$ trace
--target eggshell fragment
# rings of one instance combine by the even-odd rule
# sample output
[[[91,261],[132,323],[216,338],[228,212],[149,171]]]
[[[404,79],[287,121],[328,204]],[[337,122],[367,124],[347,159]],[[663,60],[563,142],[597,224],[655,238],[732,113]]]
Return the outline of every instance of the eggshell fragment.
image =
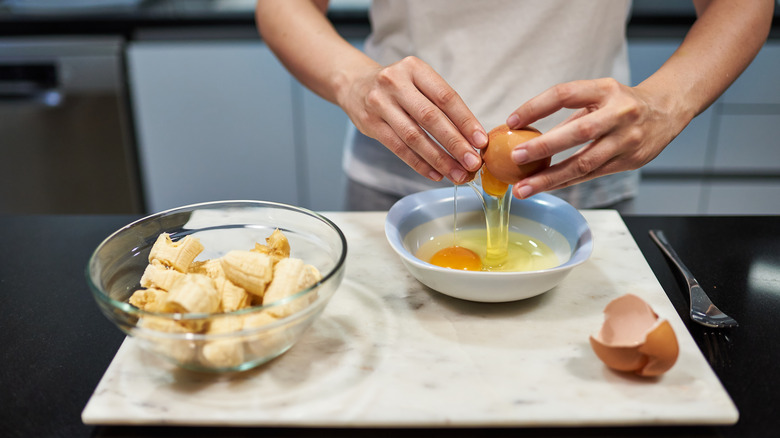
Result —
[[[658,376],[670,369],[676,361],[679,353],[679,347],[675,333],[667,320],[660,319],[648,304],[636,295],[626,294],[611,301],[604,309],[605,319],[600,331],[594,336],[590,336],[590,344],[595,353],[609,368],[620,371],[633,372],[641,376]]]

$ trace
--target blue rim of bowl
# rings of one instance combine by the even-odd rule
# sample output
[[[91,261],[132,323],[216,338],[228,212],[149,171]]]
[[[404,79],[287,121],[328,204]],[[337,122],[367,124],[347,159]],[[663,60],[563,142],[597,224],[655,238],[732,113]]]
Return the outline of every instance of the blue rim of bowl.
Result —
[[[85,270],[87,283],[93,295],[113,307],[134,316],[142,317],[151,316],[179,321],[197,320],[207,318],[216,318],[249,314],[284,305],[307,294],[316,289],[335,275],[344,267],[347,254],[347,240],[340,228],[328,218],[316,212],[300,207],[269,201],[247,200],[224,200],[190,204],[161,211],[144,217],[129,223],[118,229],[101,241],[89,258]],[[340,238],[343,249],[335,265],[317,283],[290,296],[264,305],[250,307],[229,312],[201,313],[175,313],[153,312],[142,310],[124,301],[116,300],[110,297],[91,280],[90,267],[99,250],[110,240],[117,235],[140,223],[187,210],[191,211],[199,208],[216,206],[245,206],[272,207],[295,211],[311,216],[323,222],[335,231]],[[287,321],[296,315],[307,313],[299,311],[280,319],[274,322]],[[262,326],[265,327],[273,327],[273,323]]]
[[[421,260],[409,251],[403,243],[403,238],[411,229],[435,219],[453,214],[453,200],[456,194],[455,187],[428,190],[406,196],[395,203],[388,212],[385,223],[386,238],[395,252],[405,261],[418,267],[451,275],[514,276],[526,276],[566,270],[583,263],[589,259],[593,249],[592,233],[586,220],[578,210],[562,199],[546,193],[538,194],[523,200],[512,198],[512,211],[516,211],[515,205],[545,204],[567,209],[570,216],[577,220],[577,240],[569,243],[573,251],[569,260],[555,267],[541,270],[524,272],[464,271],[440,267]],[[419,220],[398,226],[413,211],[427,211],[431,214],[423,214]],[[459,186],[468,193],[464,195],[457,193],[459,202],[466,197],[477,197],[476,193],[466,186]],[[562,223],[563,218],[556,218],[555,224],[544,223],[558,232],[557,224]]]

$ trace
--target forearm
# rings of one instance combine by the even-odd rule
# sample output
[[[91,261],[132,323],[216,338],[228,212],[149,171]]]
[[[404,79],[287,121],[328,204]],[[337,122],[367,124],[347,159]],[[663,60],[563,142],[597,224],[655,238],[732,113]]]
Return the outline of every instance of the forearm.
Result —
[[[773,0],[753,0],[745,2],[726,0],[695,0],[698,18],[679,47],[660,69],[636,88],[659,98],[668,109],[685,123],[703,111],[721,95],[752,61],[766,40],[771,24],[774,5]]]
[[[256,7],[256,19],[258,30],[264,41],[288,70],[304,85],[328,101],[338,104],[338,93],[350,76],[366,69],[379,68],[377,64],[350,44],[340,36],[326,17],[327,0],[258,0]]]

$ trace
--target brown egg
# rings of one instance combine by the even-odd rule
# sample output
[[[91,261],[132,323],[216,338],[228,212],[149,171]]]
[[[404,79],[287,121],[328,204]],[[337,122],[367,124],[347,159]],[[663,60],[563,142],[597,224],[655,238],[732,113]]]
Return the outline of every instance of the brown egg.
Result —
[[[660,319],[648,304],[636,295],[626,294],[611,301],[604,309],[605,320],[598,334],[590,337],[590,344],[595,353],[607,367],[620,371],[633,372],[641,376],[657,376],[669,370],[677,360],[679,348],[676,336],[668,321]]]
[[[481,152],[485,167],[494,178],[506,184],[512,184],[524,178],[549,167],[551,161],[549,157],[521,165],[515,164],[511,159],[511,153],[514,147],[542,134],[531,126],[516,130],[511,129],[505,124],[492,129],[488,134],[488,145]]]

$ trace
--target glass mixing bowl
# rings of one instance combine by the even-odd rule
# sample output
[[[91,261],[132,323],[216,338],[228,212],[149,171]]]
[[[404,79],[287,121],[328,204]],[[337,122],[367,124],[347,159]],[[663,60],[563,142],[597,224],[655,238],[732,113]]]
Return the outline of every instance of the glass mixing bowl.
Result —
[[[87,282],[96,301],[104,315],[145,349],[187,369],[218,372],[246,370],[266,362],[282,354],[295,344],[323,311],[343,279],[347,249],[346,240],[341,230],[326,217],[302,208],[277,203],[257,201],[219,201],[186,206],[154,214],[129,224],[110,235],[97,247],[89,260],[86,272]],[[147,265],[150,250],[159,235],[166,231],[174,242],[188,235],[196,236],[205,248],[195,261],[220,257],[232,250],[250,250],[256,242],[262,243],[277,227],[288,238],[291,250],[290,255],[316,267],[322,275],[321,280],[312,286],[284,299],[271,303],[224,313],[193,314],[181,313],[163,313],[144,311],[128,303],[129,296],[140,287],[140,280]],[[263,322],[243,325],[238,330],[216,334],[199,333],[198,328],[221,322],[228,318]],[[297,310],[281,318],[268,317],[269,310],[280,306],[288,306]]]

